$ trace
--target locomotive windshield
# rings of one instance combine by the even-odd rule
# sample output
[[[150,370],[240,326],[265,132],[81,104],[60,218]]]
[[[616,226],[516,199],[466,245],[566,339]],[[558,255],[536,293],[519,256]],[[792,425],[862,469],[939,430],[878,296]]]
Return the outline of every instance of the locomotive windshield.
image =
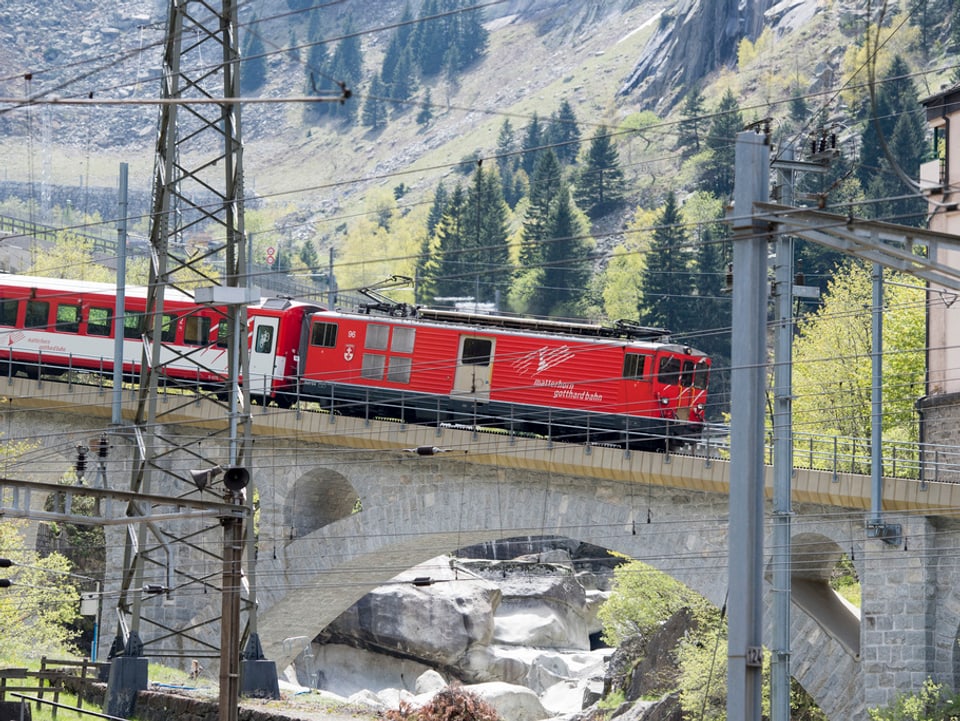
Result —
[[[681,363],[680,359],[672,356],[663,356],[660,361],[658,376],[659,382],[669,385],[675,385],[679,383],[681,375]]]

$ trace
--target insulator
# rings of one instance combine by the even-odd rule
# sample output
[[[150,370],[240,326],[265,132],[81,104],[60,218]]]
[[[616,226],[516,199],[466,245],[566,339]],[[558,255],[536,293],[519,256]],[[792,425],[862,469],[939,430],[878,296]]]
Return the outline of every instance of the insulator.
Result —
[[[86,469],[86,454],[88,449],[81,445],[77,445],[77,458],[75,468],[77,475],[82,477]]]

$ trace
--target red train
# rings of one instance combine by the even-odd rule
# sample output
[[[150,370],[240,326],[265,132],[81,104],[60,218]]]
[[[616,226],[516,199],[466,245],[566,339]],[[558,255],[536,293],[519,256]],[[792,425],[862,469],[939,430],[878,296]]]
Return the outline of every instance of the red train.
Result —
[[[251,392],[256,399],[285,407],[304,400],[343,414],[391,417],[418,423],[495,427],[563,440],[661,448],[698,437],[703,423],[710,361],[703,353],[665,340],[665,332],[624,323],[606,326],[371,304],[361,312],[343,312],[284,298],[269,298],[247,308]],[[7,338],[0,346],[0,369],[34,376],[80,370],[111,374],[114,354],[114,287],[107,284],[0,274],[0,330]],[[227,324],[222,310],[198,304],[189,296],[167,289],[164,300],[163,351],[167,381],[221,390],[226,376]],[[123,322],[123,372],[140,373],[146,297],[144,288],[127,289]]]

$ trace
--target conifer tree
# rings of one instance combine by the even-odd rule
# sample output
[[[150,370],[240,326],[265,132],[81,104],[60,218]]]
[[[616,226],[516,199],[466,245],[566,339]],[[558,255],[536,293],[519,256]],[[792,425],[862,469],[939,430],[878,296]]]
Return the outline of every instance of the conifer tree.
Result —
[[[379,76],[374,76],[370,84],[369,92],[365,98],[361,118],[361,122],[363,126],[373,129],[381,129],[387,126],[387,114],[386,101],[383,96],[384,90],[384,86]]]
[[[424,280],[432,285],[434,296],[443,297],[464,295],[464,288],[472,279],[465,246],[467,229],[466,208],[466,197],[462,187],[458,184],[450,195],[443,214],[436,228],[436,269],[433,274],[426,274]]]
[[[640,322],[645,325],[666,328],[672,331],[685,330],[688,325],[690,309],[689,300],[693,285],[689,259],[689,251],[686,247],[688,239],[685,231],[681,225],[681,217],[675,194],[671,191],[667,194],[665,202],[657,219],[652,238],[653,244],[647,257],[647,262],[642,275],[643,296],[638,308]]]
[[[537,299],[540,305],[534,312],[541,314],[571,317],[579,315],[584,303],[587,285],[591,275],[590,258],[591,247],[584,236],[583,225],[577,217],[568,186],[563,183],[558,192],[549,217],[546,232],[546,242],[542,245],[543,271],[543,288]]]
[[[521,165],[528,175],[532,177],[541,150],[540,149],[544,143],[543,136],[543,128],[537,113],[535,111],[525,129],[521,145]]]
[[[576,116],[569,101],[564,99],[556,113],[552,114],[546,130],[546,144],[550,145],[560,162],[564,164],[570,164],[576,161],[580,148],[580,133]]]
[[[436,188],[432,205],[427,218],[425,236],[421,244],[421,248],[415,264],[416,290],[416,303],[432,303],[435,296],[440,295],[437,291],[437,282],[440,271],[439,262],[439,240],[437,230],[447,209],[448,195],[445,185],[441,181]]]
[[[701,189],[712,193],[719,198],[726,199],[732,197],[734,182],[735,146],[737,134],[743,130],[743,121],[738,102],[729,87],[718,106],[704,143],[710,152],[707,161],[702,168],[701,181]]]
[[[696,153],[700,151],[701,137],[701,127],[705,122],[703,118],[704,112],[704,96],[699,86],[695,86],[686,96],[680,114],[683,119],[678,128],[677,146],[687,153]]]
[[[619,164],[619,154],[608,132],[604,128],[591,140],[584,167],[578,175],[575,187],[575,198],[578,206],[584,210],[591,219],[597,218],[621,205],[624,197],[624,176]]]
[[[428,125],[431,121],[433,116],[431,92],[429,88],[427,88],[424,95],[424,98],[420,106],[416,119],[417,124],[423,126]]]
[[[520,198],[515,195],[516,186],[515,175],[519,165],[519,160],[516,153],[516,137],[510,120],[506,117],[502,124],[498,136],[496,151],[496,161],[501,181],[504,198],[510,207],[514,207]]]
[[[925,131],[917,92],[909,75],[909,67],[901,56],[895,56],[876,93],[876,108],[869,107],[860,144],[861,151],[858,176],[870,199],[891,199],[914,193],[913,189],[900,176],[917,177],[922,157]],[[866,210],[872,217],[884,217],[894,222],[918,226],[925,223],[925,203],[919,197],[887,201]]]
[[[541,154],[532,179],[528,196],[529,204],[523,220],[523,241],[519,258],[521,267],[527,268],[539,265],[543,261],[542,244],[546,239],[549,221],[554,202],[561,188],[562,182],[562,171],[558,160],[551,148]]]
[[[321,14],[318,9],[309,14],[307,35],[308,47],[306,53],[306,64],[305,95],[322,96],[340,92],[327,77],[329,58],[326,44],[321,41]],[[324,102],[308,103],[304,109],[304,122],[309,123],[315,122],[327,114],[329,110]]]
[[[478,303],[500,303],[502,297],[509,288],[512,275],[508,238],[508,209],[502,195],[500,181],[495,169],[485,170],[479,161],[473,180],[467,191],[466,214],[466,245],[470,250],[468,256],[472,266],[473,289],[463,295],[472,295]]]

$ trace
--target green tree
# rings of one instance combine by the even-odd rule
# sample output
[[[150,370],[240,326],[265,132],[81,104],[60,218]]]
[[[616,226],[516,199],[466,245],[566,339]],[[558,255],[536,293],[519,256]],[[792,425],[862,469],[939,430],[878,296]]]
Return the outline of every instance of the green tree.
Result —
[[[10,579],[12,586],[0,590],[0,626],[4,629],[1,655],[7,659],[38,658],[46,654],[74,653],[73,643],[76,633],[70,626],[76,619],[79,606],[79,594],[69,574],[71,567],[66,558],[57,552],[41,558],[37,553],[25,548],[25,540],[22,532],[25,522],[9,520],[0,524],[0,555],[11,560],[15,565],[4,571],[4,577]]]
[[[799,432],[862,439],[870,438],[871,427],[871,364],[872,290],[871,269],[857,262],[850,262],[836,272],[820,308],[799,323],[793,354],[793,413],[795,426]],[[923,288],[909,278],[888,273],[898,284],[885,287],[885,305],[883,315],[883,355],[884,439],[917,442],[919,433],[913,404],[924,391],[925,301]]]
[[[505,118],[499,131],[495,155],[505,201],[512,207],[515,207],[520,198],[515,192],[516,188],[515,176],[520,164],[517,154],[516,138],[514,130],[509,118]]]
[[[313,96],[327,96],[339,94],[340,90],[327,75],[329,59],[326,43],[322,41],[322,31],[323,23],[320,9],[314,9],[308,16],[306,37],[308,45],[306,53],[306,71],[305,94]],[[304,108],[304,121],[310,123],[319,121],[328,111],[324,102],[306,104]]]
[[[905,194],[915,194],[911,184],[906,182],[902,176],[914,177],[918,174],[924,148],[925,127],[916,89],[910,77],[910,70],[905,60],[897,54],[893,59],[872,97],[876,103],[864,105],[867,112],[860,144],[861,149],[858,177],[869,198],[887,201],[866,209],[870,215],[910,225],[924,225],[926,221],[926,204],[920,197],[902,198]]]
[[[737,100],[732,91],[728,88],[715,111],[704,143],[709,152],[701,169],[700,188],[711,193],[720,198],[725,199],[732,197],[734,182],[735,150],[736,136],[743,128],[743,120]]]
[[[598,618],[602,626],[602,640],[612,646],[618,646],[630,637],[650,635],[661,623],[683,608],[693,609],[695,618],[706,616],[712,607],[708,601],[668,575],[641,561],[633,560],[615,567],[610,597],[598,608]]]
[[[602,130],[591,140],[584,167],[577,177],[575,187],[575,199],[579,207],[584,210],[591,219],[595,219],[620,206],[624,198],[624,178],[619,162],[619,154],[607,130]]]
[[[557,112],[551,115],[545,133],[545,140],[547,145],[551,146],[559,161],[565,164],[574,163],[580,151],[580,134],[578,122],[574,111],[569,101],[565,98],[561,103]]]
[[[92,240],[67,231],[60,231],[57,235],[53,247],[36,252],[32,262],[24,274],[101,282],[115,281],[116,273],[94,261],[94,249]]]
[[[369,91],[364,102],[361,118],[361,124],[366,127],[376,130],[386,127],[388,120],[386,101],[384,97],[384,84],[378,76],[374,76],[371,82]]]
[[[319,267],[319,257],[315,245],[311,239],[307,239],[302,246],[299,255],[299,259],[309,271],[316,272]]]
[[[428,87],[425,92],[423,101],[420,105],[420,109],[416,117],[416,122],[418,125],[425,126],[431,122],[433,115],[431,93]]]
[[[504,201],[499,178],[494,168],[485,172],[478,162],[476,173],[467,193],[466,213],[468,225],[473,224],[466,234],[469,261],[472,265],[473,290],[463,295],[472,295],[478,303],[499,303],[510,286],[513,271],[510,258],[508,220],[509,209]]]
[[[653,242],[641,280],[643,291],[642,303],[638,309],[640,320],[644,325],[666,328],[673,331],[683,331],[690,326],[691,312],[689,303],[693,288],[692,262],[688,236],[681,223],[680,209],[674,193],[669,192],[656,222],[652,236]]]
[[[466,207],[466,197],[462,187],[458,184],[451,193],[445,205],[445,209],[436,227],[436,240],[433,244],[435,264],[424,269],[423,282],[432,289],[432,295],[439,297],[462,296],[464,287],[471,279],[469,264],[465,249],[467,228]]]
[[[580,315],[591,273],[591,246],[584,234],[584,227],[571,200],[569,189],[564,183],[558,192],[548,219],[546,241],[543,247],[543,291],[538,297],[541,307],[536,310],[539,314],[571,317]]]
[[[549,148],[540,155],[532,180],[528,197],[529,201],[523,220],[523,242],[520,252],[520,265],[525,268],[539,265],[543,259],[542,245],[547,238],[547,228],[551,211],[562,184],[562,170],[556,155]]]
[[[521,159],[520,164],[528,176],[532,176],[535,170],[544,141],[543,135],[544,131],[543,126],[539,119],[538,115],[535,111],[524,129],[521,144]]]
[[[705,122],[704,117],[705,110],[704,106],[705,100],[702,92],[699,86],[695,86],[686,96],[680,113],[682,120],[678,125],[677,147],[684,149],[685,154],[700,152],[702,128]]]

